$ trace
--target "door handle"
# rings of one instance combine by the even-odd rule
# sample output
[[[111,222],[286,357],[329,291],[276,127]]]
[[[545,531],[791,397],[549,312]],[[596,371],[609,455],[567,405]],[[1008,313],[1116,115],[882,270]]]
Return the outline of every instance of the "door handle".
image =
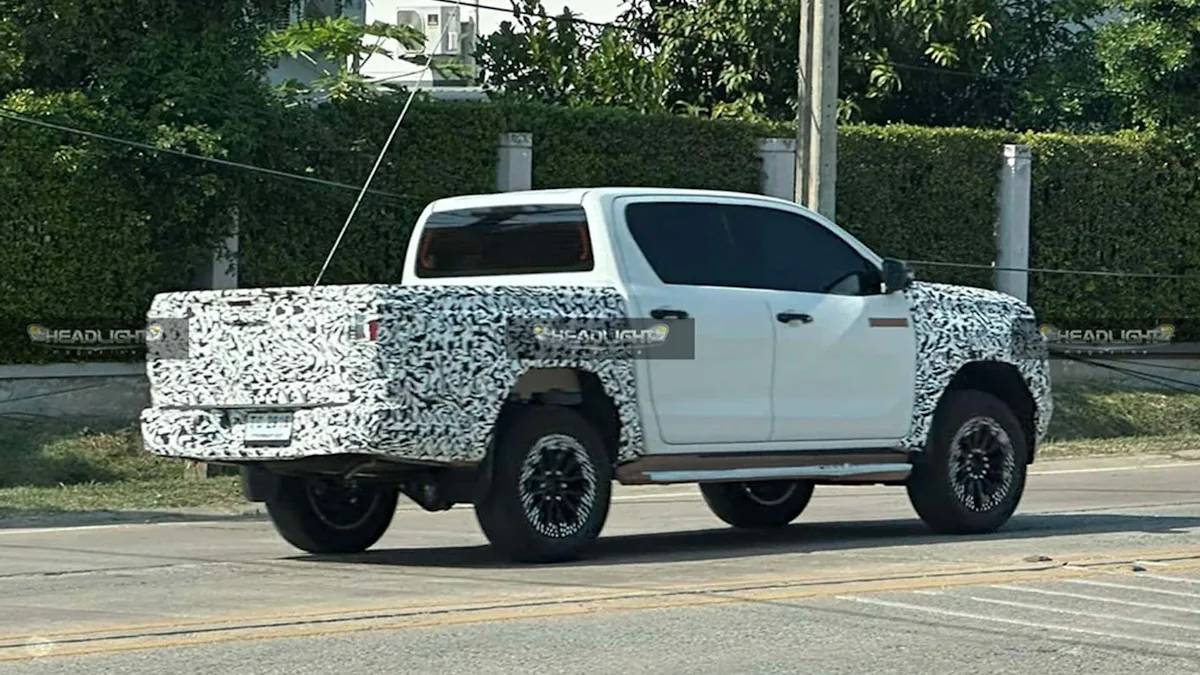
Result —
[[[686,311],[676,309],[664,308],[660,308],[651,310],[650,314],[652,318],[659,320],[670,318],[681,319],[687,319],[689,315]]]
[[[814,320],[811,315],[803,313],[785,312],[781,312],[776,315],[777,320],[782,323],[788,324],[794,321],[799,321],[805,324],[810,323]]]

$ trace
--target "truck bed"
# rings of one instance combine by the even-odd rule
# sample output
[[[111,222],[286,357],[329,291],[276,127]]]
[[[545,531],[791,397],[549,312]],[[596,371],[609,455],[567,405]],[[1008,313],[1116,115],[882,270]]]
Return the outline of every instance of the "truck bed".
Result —
[[[626,316],[624,297],[608,287],[447,286],[354,285],[197,291],[156,295],[148,314],[150,321],[186,320],[186,335],[178,337],[180,354],[151,358],[147,364],[152,404],[141,417],[145,448],[158,455],[213,461],[262,461],[346,454],[376,455],[416,463],[471,464],[483,459],[502,403],[524,370],[536,367],[582,367],[595,373],[616,403],[623,422],[620,454],[629,458],[640,451],[641,437],[635,406],[636,385],[631,361],[620,359],[585,361],[573,358],[518,358],[510,352],[505,330],[515,322],[549,318],[613,319]],[[262,424],[268,412],[291,424],[285,439],[281,425]]]

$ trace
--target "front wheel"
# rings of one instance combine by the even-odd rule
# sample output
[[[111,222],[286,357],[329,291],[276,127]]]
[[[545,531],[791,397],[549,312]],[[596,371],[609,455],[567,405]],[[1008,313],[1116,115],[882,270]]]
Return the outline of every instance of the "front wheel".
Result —
[[[573,409],[551,405],[536,405],[523,408],[499,433],[493,455],[492,481],[487,494],[475,507],[478,522],[493,548],[511,561],[533,563],[559,562],[579,558],[596,540],[606,520],[610,504],[613,475],[613,463],[600,436],[589,422]]]
[[[811,499],[815,485],[808,481],[756,481],[729,483],[708,483],[700,485],[702,496],[712,512],[723,521],[732,526],[742,528],[764,528],[779,527],[789,524],[801,514]]]
[[[348,482],[330,478],[311,478],[281,477],[276,490],[266,507],[276,529],[285,540],[297,548],[313,554],[341,554],[362,552],[377,542],[389,527],[397,507],[398,491],[395,487]]]
[[[910,501],[922,520],[936,532],[944,534],[980,534],[994,531],[1006,523],[1017,508],[1025,487],[1029,454],[1026,438],[1019,421],[1003,401],[987,393],[973,390],[952,391],[936,413],[926,450],[917,456],[907,486]]]

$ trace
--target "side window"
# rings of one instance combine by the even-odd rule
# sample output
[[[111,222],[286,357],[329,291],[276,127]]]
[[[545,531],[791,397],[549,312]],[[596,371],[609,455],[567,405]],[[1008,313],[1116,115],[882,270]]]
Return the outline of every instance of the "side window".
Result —
[[[707,286],[740,286],[733,245],[717,204],[697,202],[637,202],[626,206],[625,216],[631,235],[658,277],[664,284]]]
[[[756,288],[841,295],[866,295],[879,293],[881,280],[879,271],[841,238],[817,222],[801,215],[767,207],[728,205],[724,209],[733,238],[747,268],[752,270],[751,285]]]

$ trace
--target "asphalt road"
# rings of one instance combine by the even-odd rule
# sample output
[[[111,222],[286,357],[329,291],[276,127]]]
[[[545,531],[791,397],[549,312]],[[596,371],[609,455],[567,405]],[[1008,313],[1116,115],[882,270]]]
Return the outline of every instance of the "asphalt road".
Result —
[[[1037,464],[1021,511],[1003,531],[987,537],[931,537],[916,520],[902,490],[883,488],[819,488],[808,512],[792,527],[770,534],[731,531],[709,514],[694,487],[622,488],[595,556],[576,564],[535,567],[504,566],[490,555],[467,507],[436,515],[403,508],[385,540],[366,555],[321,559],[297,554],[262,520],[214,519],[199,522],[41,529],[0,529],[0,672],[39,674],[92,673],[530,673],[948,673],[1037,669],[1041,673],[1200,673],[1200,464],[1150,458]]]

